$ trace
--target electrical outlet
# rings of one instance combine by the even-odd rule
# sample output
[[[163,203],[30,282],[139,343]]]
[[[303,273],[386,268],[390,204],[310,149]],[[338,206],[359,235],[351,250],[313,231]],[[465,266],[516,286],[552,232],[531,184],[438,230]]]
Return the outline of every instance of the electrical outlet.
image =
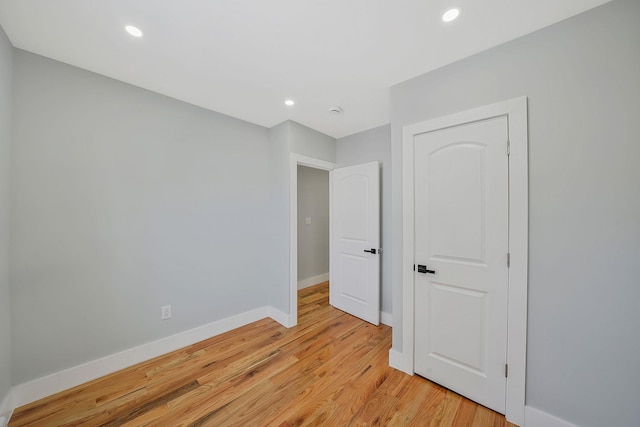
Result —
[[[161,320],[166,320],[171,318],[172,316],[171,305],[161,306]]]
[[[309,217],[307,217],[305,221],[306,224],[309,225],[311,224],[311,218]]]

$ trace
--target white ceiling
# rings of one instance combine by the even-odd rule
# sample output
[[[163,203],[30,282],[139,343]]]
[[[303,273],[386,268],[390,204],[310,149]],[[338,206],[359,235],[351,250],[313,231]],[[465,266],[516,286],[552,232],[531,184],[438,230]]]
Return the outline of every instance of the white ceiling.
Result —
[[[223,0],[0,0],[0,23],[14,46],[200,106],[267,127],[291,119],[334,137],[341,137],[389,123],[389,89],[392,85],[562,20],[611,0]],[[446,24],[441,21],[441,14],[452,5],[463,9],[459,20]],[[136,40],[123,30],[128,23],[143,29],[144,37]],[[345,109],[342,115],[331,115],[328,111],[335,104]],[[288,98],[296,100],[295,107],[287,107],[282,103]]]

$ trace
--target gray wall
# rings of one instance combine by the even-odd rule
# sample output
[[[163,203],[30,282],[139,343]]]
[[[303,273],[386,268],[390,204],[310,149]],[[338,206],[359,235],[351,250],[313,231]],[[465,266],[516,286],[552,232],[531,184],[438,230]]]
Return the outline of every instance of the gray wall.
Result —
[[[0,405],[5,398],[11,386],[11,341],[10,318],[9,259],[9,196],[11,128],[12,116],[11,112],[12,100],[12,48],[2,29],[0,27]]]
[[[336,139],[293,121],[288,121],[289,127],[290,152],[330,162],[335,162],[336,158]]]
[[[270,208],[272,223],[268,230],[269,234],[270,249],[277,258],[268,268],[273,274],[273,285],[270,291],[270,302],[272,306],[285,313],[290,313],[290,271],[289,267],[290,259],[289,247],[290,243],[290,210],[289,193],[290,159],[292,153],[298,154],[330,162],[335,162],[336,150],[336,140],[333,138],[290,120],[269,129],[269,159],[271,171],[271,187]]]
[[[381,187],[381,244],[383,249],[381,263],[381,311],[392,314],[392,253],[391,200],[391,125],[385,125],[337,140],[336,160],[339,166],[349,166],[374,161],[380,161]]]
[[[272,222],[268,228],[272,254],[275,258],[273,263],[267,267],[274,281],[274,285],[267,300],[272,306],[285,313],[289,313],[290,309],[289,304],[290,287],[289,274],[289,247],[290,243],[289,238],[289,190],[290,122],[286,121],[268,130],[269,142],[270,188],[270,218]]]
[[[264,305],[272,280],[266,267],[276,261],[267,236],[270,220],[268,131],[264,128],[167,98],[120,82],[21,51],[16,50],[11,220],[11,281],[13,318],[13,380],[16,384]],[[160,306],[173,305],[173,319],[160,321]]]
[[[392,88],[393,221],[394,253],[394,348],[401,350],[402,291],[401,286],[402,239],[400,170],[402,126],[474,107],[525,95],[529,97],[529,159],[530,185],[528,361],[526,398],[529,405],[581,426],[638,426],[640,422],[640,370],[637,365],[640,358],[640,262],[640,2],[635,0],[613,2],[527,36],[398,85]]]
[[[297,200],[298,204],[297,210],[298,262],[298,281],[325,274],[329,272],[329,172],[317,169],[302,166],[298,166]],[[311,218],[311,224],[306,224],[306,217]]]

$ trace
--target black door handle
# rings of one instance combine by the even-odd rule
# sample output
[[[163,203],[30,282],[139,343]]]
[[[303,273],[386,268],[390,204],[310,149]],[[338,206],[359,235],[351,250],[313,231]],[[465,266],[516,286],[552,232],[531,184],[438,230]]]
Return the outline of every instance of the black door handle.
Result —
[[[435,270],[429,270],[426,265],[418,265],[418,272],[420,273],[424,273],[435,274]]]
[[[364,252],[371,253],[371,254],[375,254],[377,253],[376,249],[371,248],[373,249],[369,250],[364,250]]]

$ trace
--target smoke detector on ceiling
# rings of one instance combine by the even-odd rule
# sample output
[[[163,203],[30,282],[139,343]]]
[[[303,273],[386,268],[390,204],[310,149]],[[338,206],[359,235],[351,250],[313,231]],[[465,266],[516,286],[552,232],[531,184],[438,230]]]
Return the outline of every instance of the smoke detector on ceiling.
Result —
[[[338,115],[342,113],[343,111],[343,109],[339,106],[334,106],[329,109],[329,113],[333,115]]]

